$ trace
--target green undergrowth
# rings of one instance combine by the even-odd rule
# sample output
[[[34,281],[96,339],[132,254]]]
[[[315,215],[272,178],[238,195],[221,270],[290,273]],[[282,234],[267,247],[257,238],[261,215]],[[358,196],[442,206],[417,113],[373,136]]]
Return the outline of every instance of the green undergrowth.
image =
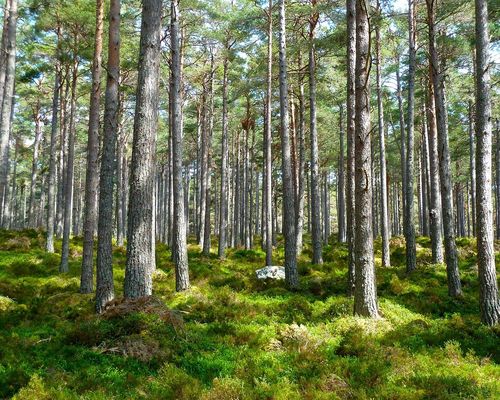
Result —
[[[380,268],[380,242],[376,241],[377,282],[381,320],[370,320],[352,316],[352,299],[345,294],[347,274],[347,248],[337,242],[324,247],[324,265],[311,265],[309,247],[299,259],[300,289],[291,293],[279,282],[259,282],[253,272],[264,265],[265,255],[261,250],[230,249],[224,262],[214,255],[203,257],[197,245],[189,245],[191,289],[183,293],[174,293],[174,274],[169,251],[164,245],[157,245],[157,270],[154,276],[154,298],[141,308],[123,302],[113,312],[100,317],[94,316],[92,295],[78,294],[82,238],[72,239],[70,270],[68,274],[58,274],[60,242],[56,242],[56,254],[44,253],[44,233],[33,229],[19,232],[0,231],[0,398],[33,399],[452,399],[500,399],[500,329],[484,327],[479,320],[477,270],[475,263],[475,242],[470,239],[458,239],[463,298],[453,300],[447,296],[445,266],[431,264],[429,238],[417,238],[418,269],[408,277],[405,272],[404,239],[394,238],[391,242],[392,268]],[[116,296],[121,297],[124,277],[125,248],[114,247],[114,265]],[[283,263],[282,247],[275,251],[274,265]]]

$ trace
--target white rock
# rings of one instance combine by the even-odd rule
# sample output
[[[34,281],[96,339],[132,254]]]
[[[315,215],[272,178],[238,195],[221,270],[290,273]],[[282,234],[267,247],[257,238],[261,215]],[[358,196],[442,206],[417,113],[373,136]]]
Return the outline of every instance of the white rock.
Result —
[[[266,267],[256,270],[256,275],[258,279],[272,279],[281,280],[285,279],[285,271],[284,267],[278,266],[266,266]]]

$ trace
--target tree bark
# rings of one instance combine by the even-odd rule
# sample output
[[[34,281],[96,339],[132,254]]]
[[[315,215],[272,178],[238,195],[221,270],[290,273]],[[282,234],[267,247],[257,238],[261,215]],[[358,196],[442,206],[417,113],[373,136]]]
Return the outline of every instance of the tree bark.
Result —
[[[152,295],[152,278],[154,259],[151,242],[153,194],[155,164],[156,134],[158,122],[159,74],[160,51],[161,15],[161,0],[143,0],[140,48],[133,139],[128,216],[127,249],[127,255],[124,288],[124,297],[134,298]]]
[[[382,267],[390,267],[390,252],[389,243],[390,245],[388,212],[387,189],[386,161],[385,154],[385,140],[383,106],[382,92],[381,75],[381,46],[380,25],[381,21],[379,20],[375,27],[376,33],[376,74],[377,98],[378,120],[379,146],[380,180],[380,201],[381,207],[380,218],[380,222],[382,237]],[[380,1],[377,0],[377,11],[381,19],[381,12]]]
[[[441,211],[441,195],[439,171],[439,163],[438,144],[436,118],[434,92],[433,86],[430,79],[428,84],[427,109],[428,132],[429,144],[430,186],[430,208],[429,212],[430,218],[430,232],[432,247],[432,261],[436,264],[443,262],[442,232]]]
[[[347,220],[347,237],[349,253],[348,260],[348,286],[347,290],[350,295],[354,295],[355,277],[355,208],[355,140],[356,136],[355,125],[355,102],[356,98],[355,93],[356,44],[356,0],[346,0],[347,28],[348,41],[347,46],[347,100],[346,104],[347,122],[347,187],[346,206],[347,210],[346,214]]]
[[[422,107],[422,126],[421,156],[421,160],[422,190],[422,217],[423,221],[422,230],[422,235],[429,236],[429,198],[430,200],[429,188],[430,184],[429,183],[429,145],[427,127],[426,114],[425,107]]]
[[[356,199],[355,212],[356,218],[355,231],[355,251],[356,257],[354,314],[371,317],[378,318],[378,311],[376,289],[375,270],[373,252],[372,211],[371,162],[370,111],[369,67],[370,63],[368,4],[365,0],[356,0],[356,75],[355,84],[356,104],[355,108],[356,112],[356,152],[355,159]]]
[[[99,182],[98,169],[99,137],[99,110],[101,94],[102,56],[103,40],[104,0],[96,0],[96,22],[94,50],[92,69],[92,87],[90,99],[89,120],[87,150],[87,158],[85,192],[85,206],[83,230],[83,247],[80,290],[81,293],[91,293],[93,290],[93,258],[94,236],[97,218],[97,190]]]
[[[73,193],[75,145],[76,127],[76,100],[77,82],[79,61],[77,55],[77,35],[74,39],[72,76],[71,79],[71,89],[70,112],[68,135],[68,143],[67,156],[63,194],[64,201],[63,206],[63,235],[61,261],[59,271],[64,273],[69,271],[69,244],[71,232],[72,207]]]
[[[0,226],[5,228],[9,221],[8,186],[9,162],[9,143],[11,128],[11,120],[12,114],[15,79],[16,49],[16,39],[17,19],[18,15],[17,8],[17,0],[9,0],[10,4],[7,20],[7,30],[4,49],[5,53],[5,79],[3,95],[0,99],[1,103],[0,124],[0,206]]]
[[[435,27],[435,0],[426,0],[428,12],[429,38],[429,49],[431,69],[431,75],[436,106],[437,122],[438,151],[439,157],[442,211],[444,234],[445,252],[447,268],[448,288],[449,295],[453,297],[461,296],[462,292],[458,266],[458,260],[454,232],[452,187],[451,184],[451,170],[448,137],[448,122],[446,106],[444,83],[444,76],[439,62],[439,58],[436,46]]]
[[[228,161],[229,157],[228,134],[228,72],[228,66],[229,62],[228,57],[229,45],[226,41],[225,51],[226,51],[223,62],[222,103],[222,141],[221,164],[221,182],[220,201],[219,224],[219,233],[218,254],[219,258],[224,259],[227,245],[228,227]]]
[[[285,279],[288,286],[293,289],[298,287],[297,257],[295,223],[296,225],[295,210],[295,192],[293,182],[290,145],[289,128],[288,97],[287,69],[286,48],[286,30],[285,7],[285,0],[280,0],[280,7],[279,20],[280,24],[279,39],[279,72],[280,106],[281,138],[282,160],[283,202],[283,217],[285,248]]]
[[[310,135],[311,157],[310,163],[311,165],[311,193],[312,243],[313,249],[312,264],[323,264],[322,253],[322,242],[320,212],[321,205],[320,196],[319,171],[319,158],[316,115],[316,80],[315,75],[316,71],[315,60],[315,28],[319,17],[316,11],[310,16],[309,49],[309,90],[310,112]],[[316,0],[311,0],[311,5],[315,6]]]
[[[304,89],[304,74],[302,70],[302,56],[299,50],[298,55],[299,83],[299,90],[298,125],[298,145],[299,155],[297,196],[297,212],[296,210],[297,224],[296,230],[297,236],[297,253],[299,256],[302,252],[303,246],[304,214],[304,209],[305,197],[304,193],[305,167],[305,112]]]
[[[344,124],[343,126],[344,118],[344,110],[343,105],[340,105],[339,110],[339,121],[340,143],[340,147],[338,175],[338,193],[337,197],[338,201],[338,241],[342,243],[346,241],[345,209],[345,188],[344,155]]]
[[[213,83],[215,70],[213,54],[211,55],[211,70],[209,76],[209,83],[208,94],[209,98],[208,105],[207,141],[207,153],[206,176],[205,188],[206,192],[205,199],[206,203],[205,208],[205,216],[203,236],[203,242],[202,253],[207,256],[210,254],[211,240],[211,198],[212,200],[211,191],[211,174],[212,152],[213,119],[214,103]],[[185,203],[185,207],[187,210],[187,206]]]
[[[60,59],[59,61],[61,43],[60,42],[61,30],[58,25],[57,30],[58,41],[57,45],[55,61],[55,72],[52,105],[51,130],[50,141],[49,170],[49,178],[47,193],[47,205],[46,244],[45,248],[47,252],[52,253],[54,252],[54,237],[55,211],[56,171],[56,152],[58,125],[59,101],[59,97],[61,74]]]
[[[101,162],[99,187],[97,264],[96,273],[96,313],[101,313],[104,309],[107,302],[111,301],[114,297],[113,269],[112,260],[112,241],[113,227],[111,223],[113,211],[113,178],[115,174],[115,163],[116,143],[119,127],[119,92],[120,70],[120,0],[111,0],[109,14],[109,35],[104,117],[103,144]]]
[[[182,176],[182,167],[183,147],[181,93],[181,58],[180,49],[179,26],[180,13],[179,12],[179,0],[171,0],[171,49],[172,97],[172,138],[173,160],[173,243],[175,257],[174,261],[176,268],[176,291],[182,291],[189,288],[189,279],[184,206]]]
[[[416,269],[416,247],[414,217],[414,113],[415,91],[416,43],[416,33],[415,0],[408,0],[409,48],[408,107],[408,113],[406,145],[406,180],[405,203],[406,208],[405,217],[406,264],[406,272],[410,273]]]
[[[265,207],[265,214],[264,218],[266,238],[265,250],[266,254],[266,266],[272,265],[273,235],[273,225],[272,202],[273,198],[272,191],[272,102],[272,15],[273,1],[269,0],[268,9],[268,32],[267,55],[266,95],[265,119],[264,148],[264,157],[265,161],[264,170],[265,177],[264,179],[265,187],[263,199]]]
[[[474,129],[473,118],[474,120],[473,106],[470,100],[468,105],[469,109],[469,146],[470,158],[469,156],[470,177],[471,185],[470,192],[472,207],[472,232],[473,236],[476,236],[476,173],[475,166],[476,162],[475,157],[475,148]]]
[[[399,114],[400,136],[401,171],[402,195],[401,197],[403,214],[403,221],[406,221],[406,198],[407,184],[406,161],[406,147],[405,130],[405,126],[403,106],[403,99],[401,86],[400,71],[400,61],[398,55],[396,73],[397,90],[397,94]],[[403,226],[403,230],[405,233],[405,229]]]
[[[32,165],[30,183],[30,192],[28,218],[30,227],[36,227],[35,202],[36,188],[36,184],[38,169],[38,162],[40,146],[43,134],[41,124],[40,105],[40,101],[38,100],[34,111],[35,133],[35,139],[33,145],[33,150]]]
[[[493,228],[491,188],[492,172],[491,163],[492,153],[492,129],[489,62],[490,62],[489,49],[488,15],[487,0],[476,0],[475,5],[476,27],[475,25],[476,39],[476,124],[477,145],[476,168],[477,233],[478,267],[481,320],[486,324],[492,326],[498,324],[500,320],[500,305],[498,294],[495,260]]]

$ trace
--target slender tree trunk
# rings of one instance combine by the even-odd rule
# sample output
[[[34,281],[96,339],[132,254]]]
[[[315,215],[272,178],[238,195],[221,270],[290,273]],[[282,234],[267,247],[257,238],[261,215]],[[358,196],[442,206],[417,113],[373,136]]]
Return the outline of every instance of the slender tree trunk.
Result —
[[[406,153],[406,180],[405,203],[406,208],[405,215],[405,230],[406,252],[406,270],[408,274],[416,269],[416,247],[414,217],[414,122],[415,83],[416,45],[416,37],[415,0],[408,0],[409,48],[409,65],[408,98],[408,111]]]
[[[209,83],[208,94],[209,98],[207,132],[207,153],[206,176],[206,192],[205,199],[206,203],[205,208],[205,216],[203,236],[203,245],[202,250],[203,254],[207,256],[210,254],[211,240],[210,234],[211,234],[211,174],[212,152],[213,119],[214,103],[213,82],[215,70],[213,56],[212,54],[211,63],[211,71],[209,75]],[[184,206],[187,210],[187,205]]]
[[[315,75],[316,71],[315,64],[315,29],[319,15],[315,12],[310,17],[309,48],[309,89],[310,111],[311,169],[311,181],[312,233],[313,254],[312,259],[313,264],[323,264],[322,253],[321,225],[320,216],[320,195],[319,172],[319,159],[318,142],[316,120],[316,80]],[[315,6],[317,1],[311,0],[311,4]]]
[[[66,179],[65,169],[67,154],[66,148],[67,150],[68,133],[67,135],[68,127],[68,115],[67,108],[69,88],[69,65],[66,64],[61,91],[60,119],[61,121],[59,132],[59,143],[58,166],[58,176],[57,199],[56,230],[56,235],[58,238],[62,238],[63,224],[63,206],[64,208],[63,194],[65,189]]]
[[[400,61],[398,55],[397,64],[396,74],[397,88],[397,94],[399,113],[400,137],[401,168],[401,172],[402,194],[401,198],[402,202],[403,217],[403,221],[406,221],[405,217],[406,211],[406,193],[407,189],[406,156],[405,124],[404,118],[403,103],[403,99],[401,86],[400,71]],[[405,228],[402,230],[405,231]]]
[[[30,187],[29,210],[28,212],[29,226],[34,227],[36,226],[35,203],[36,187],[36,183],[38,170],[38,162],[40,145],[42,138],[43,133],[41,125],[40,104],[38,99],[38,103],[34,114],[35,126],[35,138],[33,146],[32,168],[31,170]]]
[[[371,161],[370,113],[369,64],[370,57],[369,38],[368,3],[364,0],[356,0],[356,78],[355,82],[356,106],[356,153],[355,158],[356,200],[355,211],[356,219],[355,230],[356,276],[354,307],[354,314],[378,318],[378,312],[374,261],[373,252],[372,212]]]
[[[340,105],[339,110],[339,120],[340,142],[339,167],[338,170],[338,236],[338,241],[342,243],[346,241],[345,209],[345,186],[344,159],[344,124],[343,126],[344,118],[344,110],[343,105]]]
[[[422,209],[423,218],[422,233],[425,236],[429,236],[429,201],[430,197],[429,192],[429,148],[427,126],[425,107],[423,107],[421,117],[422,115],[422,146],[421,159],[422,191],[422,196],[423,200]]]
[[[0,57],[0,108],[3,101],[5,90],[6,69],[7,53],[8,48],[9,44],[8,42],[9,26],[9,17],[11,6],[12,0],[5,0],[3,10],[3,23],[2,30],[1,47],[1,51],[2,57]]]
[[[477,146],[476,169],[477,233],[478,267],[481,319],[483,323],[492,326],[500,322],[500,306],[495,265],[495,260],[493,227],[491,190],[492,170],[491,166],[492,138],[492,133],[489,61],[489,42],[487,0],[476,0],[475,4],[476,26],[476,124]]]
[[[298,123],[298,139],[299,161],[298,170],[297,205],[297,225],[296,229],[297,237],[297,254],[302,254],[303,244],[304,216],[304,207],[305,197],[304,193],[305,167],[305,112],[304,89],[304,74],[302,71],[302,58],[300,50],[298,56],[299,82],[299,92]]]
[[[438,144],[436,118],[435,107],[434,91],[432,83],[429,80],[427,112],[429,146],[430,174],[430,190],[431,194],[430,199],[430,233],[432,245],[432,261],[437,264],[443,262],[442,232],[441,211],[441,195],[439,171],[439,163]]]
[[[329,176],[329,172],[325,170],[323,174],[324,178],[323,180],[324,188],[324,211],[323,215],[324,221],[324,243],[327,245],[329,241],[331,233],[330,226],[330,191]]]
[[[63,235],[61,261],[59,271],[64,273],[69,271],[69,244],[71,232],[72,207],[73,193],[75,145],[76,127],[76,97],[78,70],[79,63],[77,55],[77,39],[76,35],[74,39],[73,60],[71,83],[70,118],[68,133],[68,150],[65,174],[65,181],[63,193],[64,200],[63,219]]]
[[[254,178],[254,163],[255,135],[255,130],[253,126],[253,120],[252,122],[252,143],[249,149],[249,161],[248,159],[249,167],[249,183],[248,187],[249,205],[248,222],[247,220],[248,232],[248,246],[251,250],[253,248],[254,240],[253,222],[254,220],[254,199],[253,194],[255,190],[258,190],[253,186],[255,185]]]
[[[354,295],[355,279],[355,224],[356,220],[355,205],[355,140],[356,136],[355,125],[355,103],[356,99],[355,92],[356,45],[356,0],[346,0],[347,28],[348,41],[347,46],[347,100],[346,104],[347,122],[347,195],[346,197],[347,237],[349,253],[348,260],[348,286],[347,290],[350,295]]]
[[[127,255],[124,288],[124,297],[133,298],[152,295],[152,278],[154,259],[152,252],[152,216],[155,162],[156,136],[158,121],[159,73],[160,53],[161,15],[162,0],[143,0],[138,77],[134,126],[128,216],[127,249]]]
[[[99,186],[98,229],[98,238],[96,278],[96,310],[99,314],[104,310],[106,303],[114,298],[114,291],[112,257],[112,240],[113,228],[111,223],[113,210],[113,178],[115,174],[115,158],[116,140],[119,129],[119,92],[120,70],[120,0],[111,0],[109,15],[109,30],[108,53],[105,100],[103,140]],[[155,84],[155,77],[151,83]],[[153,128],[155,123],[153,120]]]
[[[89,293],[93,291],[93,258],[94,236],[97,219],[97,191],[99,182],[98,169],[99,137],[99,110],[101,94],[102,56],[103,40],[104,0],[96,0],[96,23],[94,49],[92,69],[92,87],[90,100],[89,119],[87,150],[87,158],[85,192],[85,207],[83,233],[83,248],[80,289],[80,293]]]
[[[435,0],[427,0],[429,32],[429,49],[432,81],[436,106],[438,147],[440,172],[440,178],[442,202],[442,212],[446,261],[447,267],[448,289],[450,296],[455,297],[462,295],[461,283],[459,275],[457,251],[454,234],[453,205],[451,178],[451,171],[448,138],[448,122],[446,106],[444,83],[444,76],[440,66],[438,54],[436,46],[435,27]]]
[[[205,227],[206,198],[207,192],[206,186],[207,184],[208,152],[208,128],[207,120],[209,112],[207,109],[207,96],[206,79],[204,76],[203,88],[203,92],[201,96],[201,111],[199,115],[200,120],[199,124],[201,128],[201,137],[200,160],[199,190],[200,194],[199,199],[199,215],[198,217],[199,221],[197,235],[198,244],[203,248],[203,243]]]
[[[5,227],[9,220],[8,187],[9,161],[9,141],[11,129],[13,102],[15,79],[16,51],[16,40],[17,18],[18,14],[17,9],[17,0],[9,0],[10,6],[8,13],[6,38],[4,50],[5,54],[5,79],[3,95],[0,99],[1,103],[0,124],[0,205],[3,205],[0,209],[0,227]]]
[[[14,154],[13,165],[11,195],[11,215],[10,228],[14,228],[18,225],[19,217],[18,213],[17,184],[17,171],[18,151],[20,146],[18,137],[16,138],[14,146]]]
[[[219,224],[219,233],[218,254],[219,258],[224,259],[227,245],[228,227],[228,160],[229,156],[228,135],[229,135],[228,128],[228,66],[229,62],[227,52],[224,57],[223,64],[222,100],[223,104],[222,113],[222,141],[221,164],[221,182],[220,201]],[[226,42],[225,51],[229,52],[229,46]]]
[[[379,146],[380,180],[380,200],[381,206],[380,219],[382,242],[382,267],[390,267],[390,251],[389,244],[390,240],[389,233],[388,207],[387,192],[386,157],[385,156],[385,140],[383,106],[382,92],[381,75],[381,47],[380,24],[381,20],[376,25],[376,74],[377,98],[378,120]],[[377,12],[381,15],[380,1],[377,0]]]
[[[173,208],[173,246],[175,250],[176,282],[176,291],[182,291],[189,288],[189,279],[184,205],[182,182],[182,167],[183,147],[181,93],[181,62],[179,30],[179,21],[180,17],[179,8],[179,0],[171,0],[171,52],[172,86],[172,131],[173,165],[173,197],[174,201]]]
[[[116,192],[116,214],[117,236],[117,246],[124,246],[124,215],[122,206],[124,194],[124,181],[123,177],[124,157],[124,149],[125,145],[123,142],[123,131],[120,122],[119,123],[117,138],[117,145],[116,168],[116,185],[117,183]],[[120,116],[122,111],[120,109]],[[120,100],[120,105],[122,102]]]
[[[470,100],[468,105],[469,109],[469,140],[470,162],[469,166],[470,168],[470,174],[471,188],[470,192],[472,207],[472,232],[473,236],[476,236],[476,175],[475,166],[476,162],[475,157],[475,150],[474,129],[473,120],[474,116],[473,111],[473,106]]]
[[[60,49],[60,40],[61,30],[58,26],[57,31],[58,41],[56,53],[55,68],[54,87],[53,91],[52,108],[50,144],[48,188],[47,191],[47,205],[46,244],[45,248],[47,252],[52,253],[54,252],[54,233],[55,215],[56,163],[56,152],[58,125],[58,108],[59,102],[60,80],[61,70],[59,61]]]
[[[279,76],[280,98],[281,143],[282,155],[282,171],[283,193],[283,211],[283,217],[285,248],[285,279],[288,286],[292,289],[298,287],[297,257],[295,223],[296,225],[295,210],[295,197],[292,172],[289,127],[287,70],[286,47],[286,30],[285,7],[285,0],[280,0],[280,7],[279,56]]]
[[[272,16],[273,1],[269,0],[268,9],[268,32],[267,55],[266,97],[265,118],[264,149],[264,155],[265,163],[264,167],[265,179],[265,188],[263,201],[265,205],[265,215],[264,220],[265,224],[266,242],[265,246],[266,256],[266,266],[272,265],[273,235],[273,225],[272,202],[273,198],[272,191],[272,102]]]

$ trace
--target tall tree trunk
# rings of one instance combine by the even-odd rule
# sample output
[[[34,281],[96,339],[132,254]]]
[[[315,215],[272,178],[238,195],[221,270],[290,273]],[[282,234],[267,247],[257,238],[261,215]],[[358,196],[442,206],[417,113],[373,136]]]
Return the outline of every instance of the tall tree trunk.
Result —
[[[385,140],[383,106],[382,92],[381,75],[381,47],[380,26],[381,20],[376,25],[376,74],[378,121],[379,145],[380,180],[380,198],[381,210],[380,214],[382,239],[382,267],[390,267],[389,228],[388,211],[387,188],[386,162],[385,153]],[[377,0],[377,10],[380,19],[381,16],[381,9],[379,0]]]
[[[67,154],[68,130],[68,114],[67,109],[69,90],[69,79],[70,69],[69,64],[66,63],[61,92],[60,118],[61,122],[59,131],[59,143],[58,166],[58,176],[57,199],[56,230],[56,235],[58,238],[62,238],[63,228],[63,223],[64,193],[66,181],[65,167],[67,163]]]
[[[181,291],[189,288],[189,279],[184,205],[182,182],[182,169],[183,147],[181,93],[181,59],[180,48],[179,25],[180,14],[179,11],[179,0],[171,0],[171,46],[172,100],[172,131],[173,165],[173,198],[174,202],[173,207],[173,247],[175,248],[176,284],[176,290]]]
[[[343,105],[340,105],[339,110],[339,120],[340,142],[340,147],[338,175],[338,241],[342,243],[346,241],[345,209],[345,188],[344,155],[344,110]]]
[[[207,183],[208,153],[208,128],[207,120],[209,112],[207,109],[208,97],[206,85],[207,85],[206,80],[209,78],[203,77],[203,86],[201,98],[201,111],[199,115],[200,120],[199,125],[201,129],[201,133],[199,167],[200,172],[199,179],[199,219],[197,238],[198,243],[203,249],[203,245],[205,226],[206,200],[207,191],[206,187]]]
[[[439,171],[439,162],[438,145],[434,90],[430,79],[428,85],[427,108],[428,134],[429,142],[430,186],[430,232],[432,247],[432,259],[433,263],[443,263],[442,231],[441,212],[441,195]]]
[[[0,50],[2,55],[0,58],[0,108],[3,101],[5,90],[5,85],[7,61],[7,52],[9,44],[8,42],[9,26],[9,16],[11,5],[12,0],[5,0],[3,10],[3,21],[1,42],[0,46],[1,46]]]
[[[5,227],[9,220],[8,184],[9,164],[9,142],[11,126],[15,78],[16,52],[16,40],[17,18],[18,14],[17,9],[17,0],[9,0],[10,6],[8,13],[6,40],[4,50],[5,56],[5,79],[3,95],[0,99],[1,103],[0,124],[0,221],[0,227]]]
[[[30,228],[36,226],[35,199],[36,191],[36,184],[38,169],[38,161],[40,145],[42,138],[43,133],[41,123],[40,107],[40,103],[38,99],[36,108],[34,113],[35,127],[35,139],[33,145],[32,170],[31,168],[30,188],[29,209],[28,213],[29,223]]]
[[[112,241],[113,227],[111,223],[113,211],[113,179],[115,172],[116,139],[119,131],[119,92],[120,70],[120,0],[111,0],[109,14],[109,30],[108,53],[104,117],[103,144],[101,162],[99,188],[98,227],[98,240],[96,274],[96,310],[99,314],[104,310],[106,303],[114,298],[113,270],[112,261]],[[151,83],[155,85],[155,77]],[[151,124],[155,125],[156,118]],[[156,94],[152,93],[153,99]]]
[[[285,279],[287,284],[290,288],[294,288],[298,287],[297,257],[295,223],[296,225],[295,210],[295,192],[293,182],[290,145],[289,128],[288,97],[287,69],[286,48],[286,30],[285,7],[285,0],[280,0],[280,9],[279,18],[280,22],[279,41],[279,72],[280,106],[281,138],[282,160],[283,202],[283,217],[285,248]]]
[[[68,131],[68,141],[67,158],[63,194],[64,200],[63,207],[63,235],[61,261],[59,271],[64,273],[69,271],[69,244],[71,232],[72,206],[74,183],[74,167],[75,147],[76,125],[76,100],[77,82],[79,61],[77,55],[77,43],[78,37],[75,35],[73,46],[73,62],[71,82],[70,116]]]
[[[10,228],[14,228],[17,226],[19,218],[18,211],[17,186],[18,188],[17,181],[17,170],[18,152],[20,145],[17,137],[14,144],[14,153],[13,166],[11,192],[11,215]]]
[[[47,252],[52,253],[54,252],[54,236],[55,214],[56,170],[56,147],[57,143],[59,94],[60,88],[61,74],[60,59],[59,61],[61,43],[60,42],[61,30],[58,25],[57,32],[58,41],[56,51],[54,84],[52,104],[51,130],[50,141],[49,170],[49,178],[47,193],[47,209],[46,240],[46,244],[45,248]]]
[[[219,224],[219,231],[218,254],[219,258],[224,259],[227,245],[228,227],[228,162],[229,154],[228,137],[229,133],[228,130],[228,66],[229,62],[228,57],[229,45],[226,41],[225,50],[226,52],[224,57],[223,64],[222,100],[222,141],[221,164],[221,182],[220,201]]]
[[[160,51],[161,15],[162,0],[143,0],[140,48],[133,139],[128,216],[127,249],[127,256],[125,273],[124,294],[125,298],[134,298],[151,295],[152,291],[152,278],[154,259],[152,252],[152,217],[156,140],[156,134],[158,122],[159,74]]]
[[[478,272],[480,286],[480,303],[481,319],[483,323],[492,326],[500,322],[500,306],[495,265],[495,260],[493,227],[491,190],[492,170],[491,166],[492,138],[491,104],[490,89],[490,66],[487,0],[475,0],[476,28],[476,120],[477,152],[476,162],[477,226]]]
[[[439,58],[436,46],[435,27],[435,0],[426,0],[428,12],[429,38],[429,48],[432,84],[433,84],[437,118],[437,129],[440,175],[442,211],[444,234],[445,252],[447,268],[448,290],[450,296],[455,297],[462,295],[461,283],[459,275],[457,251],[454,234],[453,205],[451,179],[451,171],[448,138],[448,120],[446,106],[444,83],[444,76],[439,62]]]
[[[472,205],[472,232],[473,236],[476,236],[476,175],[475,166],[476,162],[475,157],[475,150],[474,129],[473,120],[474,116],[473,111],[473,106],[470,100],[468,105],[469,111],[468,115],[469,119],[469,146],[470,156],[469,160],[471,188],[470,193]]]
[[[122,124],[123,106],[123,95],[121,92],[119,100],[119,115],[117,139],[116,170],[116,181],[117,185],[116,192],[116,214],[117,236],[117,246],[124,246],[124,228],[125,212],[123,206],[125,194],[124,191],[126,187],[124,183],[124,172],[126,168],[125,162],[126,144],[126,137],[124,133]]]
[[[269,0],[267,15],[268,19],[268,32],[267,55],[266,96],[265,118],[264,149],[264,156],[265,162],[264,169],[265,179],[264,177],[265,189],[263,199],[265,206],[265,213],[264,220],[265,224],[266,242],[265,246],[266,256],[266,266],[272,265],[273,236],[272,191],[272,102],[272,15],[273,1]]]
[[[323,173],[324,195],[324,210],[323,214],[324,232],[324,242],[327,246],[331,234],[330,229],[330,191],[329,176],[328,178],[329,173],[326,169]]]
[[[356,0],[346,0],[347,28],[348,41],[347,46],[347,100],[346,104],[347,120],[347,193],[346,199],[347,237],[349,253],[348,260],[348,286],[347,290],[350,295],[354,295],[355,277],[355,223],[356,219],[355,214],[355,140],[356,136],[355,125],[355,102],[356,98],[355,93],[356,44]]]
[[[304,193],[305,167],[305,108],[304,93],[304,74],[302,70],[302,56],[299,50],[298,55],[299,83],[299,90],[298,125],[298,148],[299,152],[298,179],[296,212],[297,222],[296,232],[297,234],[297,254],[301,254],[303,247],[304,214],[304,209],[305,197]]]
[[[206,176],[206,181],[205,185],[206,193],[205,199],[206,203],[205,208],[205,216],[203,238],[203,245],[202,250],[203,254],[207,256],[210,254],[211,240],[211,198],[212,200],[211,191],[211,174],[212,152],[213,119],[214,103],[213,83],[215,70],[213,54],[212,53],[211,62],[211,71],[209,75],[209,83],[208,94],[209,98],[208,105],[207,139],[207,153]],[[184,206],[187,210],[187,205]]]
[[[422,107],[422,126],[422,146],[421,158],[422,192],[423,202],[422,207],[423,217],[422,234],[425,236],[429,236],[429,201],[430,197],[429,192],[429,145],[427,127],[426,114],[425,107]]]
[[[92,69],[92,87],[90,99],[89,120],[87,148],[87,158],[85,192],[85,206],[83,230],[83,246],[80,291],[82,293],[89,293],[93,291],[93,258],[94,236],[97,219],[97,190],[99,182],[98,160],[99,148],[99,110],[101,94],[102,56],[103,40],[104,0],[96,0],[96,23],[94,49]]]
[[[400,71],[400,61],[398,55],[397,61],[396,76],[397,90],[397,94],[399,114],[400,136],[401,171],[402,195],[401,197],[403,214],[403,221],[406,221],[405,217],[406,211],[406,193],[407,189],[406,156],[405,124],[404,117],[403,104],[403,100],[401,84]],[[405,231],[405,228],[402,230]]]
[[[416,247],[414,217],[414,123],[415,84],[416,50],[416,31],[415,0],[408,0],[409,47],[408,108],[407,134],[406,157],[406,180],[405,203],[406,208],[405,217],[406,264],[406,270],[409,274],[416,269]]]
[[[321,232],[320,209],[321,205],[320,196],[319,171],[319,158],[316,113],[316,81],[315,74],[316,70],[315,65],[315,29],[319,16],[316,11],[310,16],[309,49],[309,89],[310,111],[310,122],[311,170],[311,180],[312,234],[313,255],[312,260],[312,264],[323,264],[322,253],[322,237]],[[316,5],[316,0],[310,0],[313,7]]]
[[[370,53],[370,37],[367,4],[366,0],[356,0],[356,78],[355,82],[356,106],[356,151],[355,160],[356,198],[355,213],[356,217],[355,248],[356,259],[354,313],[359,315],[377,318],[378,314],[374,260],[373,254],[372,211],[371,162],[370,111],[369,67]]]

